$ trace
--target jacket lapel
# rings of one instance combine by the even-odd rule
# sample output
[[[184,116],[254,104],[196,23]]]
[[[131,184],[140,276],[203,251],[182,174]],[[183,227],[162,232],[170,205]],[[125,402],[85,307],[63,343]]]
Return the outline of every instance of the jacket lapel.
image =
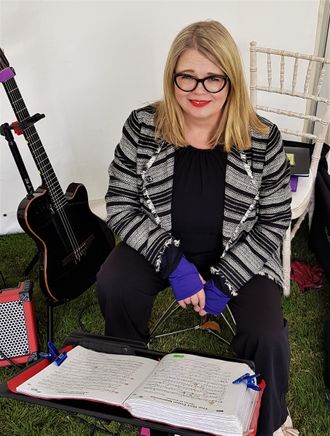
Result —
[[[242,222],[242,220],[246,218],[246,214],[249,208],[254,202],[259,190],[258,184],[255,180],[251,168],[251,162],[248,157],[251,153],[247,152],[240,152],[235,148],[233,148],[227,157],[227,162],[225,180],[224,218],[223,221],[223,245],[225,246],[235,233],[235,240],[239,235],[239,230],[237,233],[237,228]]]

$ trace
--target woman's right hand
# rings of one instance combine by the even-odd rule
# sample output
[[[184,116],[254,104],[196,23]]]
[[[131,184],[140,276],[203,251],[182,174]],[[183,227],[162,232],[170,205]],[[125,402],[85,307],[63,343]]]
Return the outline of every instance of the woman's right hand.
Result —
[[[204,309],[205,305],[205,293],[203,287],[202,289],[190,297],[187,298],[183,300],[179,300],[178,303],[181,307],[185,309],[187,305],[192,304],[194,307],[194,311],[199,312]]]
[[[193,264],[186,259],[184,255],[183,255],[180,260],[174,271],[169,275],[168,279],[172,287],[176,299],[182,308],[186,308],[187,305],[192,304],[197,307],[195,310],[199,312],[205,305],[205,295],[203,287],[204,282],[197,269]]]

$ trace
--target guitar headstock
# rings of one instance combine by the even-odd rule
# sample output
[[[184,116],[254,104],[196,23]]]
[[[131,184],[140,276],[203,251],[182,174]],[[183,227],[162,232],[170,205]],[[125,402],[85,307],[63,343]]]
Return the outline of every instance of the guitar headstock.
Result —
[[[9,67],[9,62],[6,57],[3,50],[0,47],[0,71],[4,69]]]

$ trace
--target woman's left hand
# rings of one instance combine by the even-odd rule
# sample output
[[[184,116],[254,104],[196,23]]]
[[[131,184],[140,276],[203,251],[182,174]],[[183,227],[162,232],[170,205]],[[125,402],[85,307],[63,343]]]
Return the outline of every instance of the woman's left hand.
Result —
[[[204,285],[204,289],[206,301],[205,308],[199,311],[199,316],[203,316],[207,314],[211,314],[217,316],[223,312],[227,304],[230,300],[229,296],[225,294],[217,287],[212,279],[209,279]]]

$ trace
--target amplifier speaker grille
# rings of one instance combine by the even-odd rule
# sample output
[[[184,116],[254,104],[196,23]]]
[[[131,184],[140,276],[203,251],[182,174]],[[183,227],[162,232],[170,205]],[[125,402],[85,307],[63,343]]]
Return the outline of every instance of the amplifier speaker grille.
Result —
[[[0,304],[0,350],[9,358],[29,354],[29,347],[27,333],[27,328],[24,315],[24,307],[22,301],[15,301],[11,302]]]
[[[36,328],[34,310],[32,303],[32,282],[28,280],[20,283],[17,288],[13,288],[0,290],[0,367],[11,364],[5,358],[5,356],[9,358],[16,363],[25,363],[35,357],[38,349],[37,344]]]

